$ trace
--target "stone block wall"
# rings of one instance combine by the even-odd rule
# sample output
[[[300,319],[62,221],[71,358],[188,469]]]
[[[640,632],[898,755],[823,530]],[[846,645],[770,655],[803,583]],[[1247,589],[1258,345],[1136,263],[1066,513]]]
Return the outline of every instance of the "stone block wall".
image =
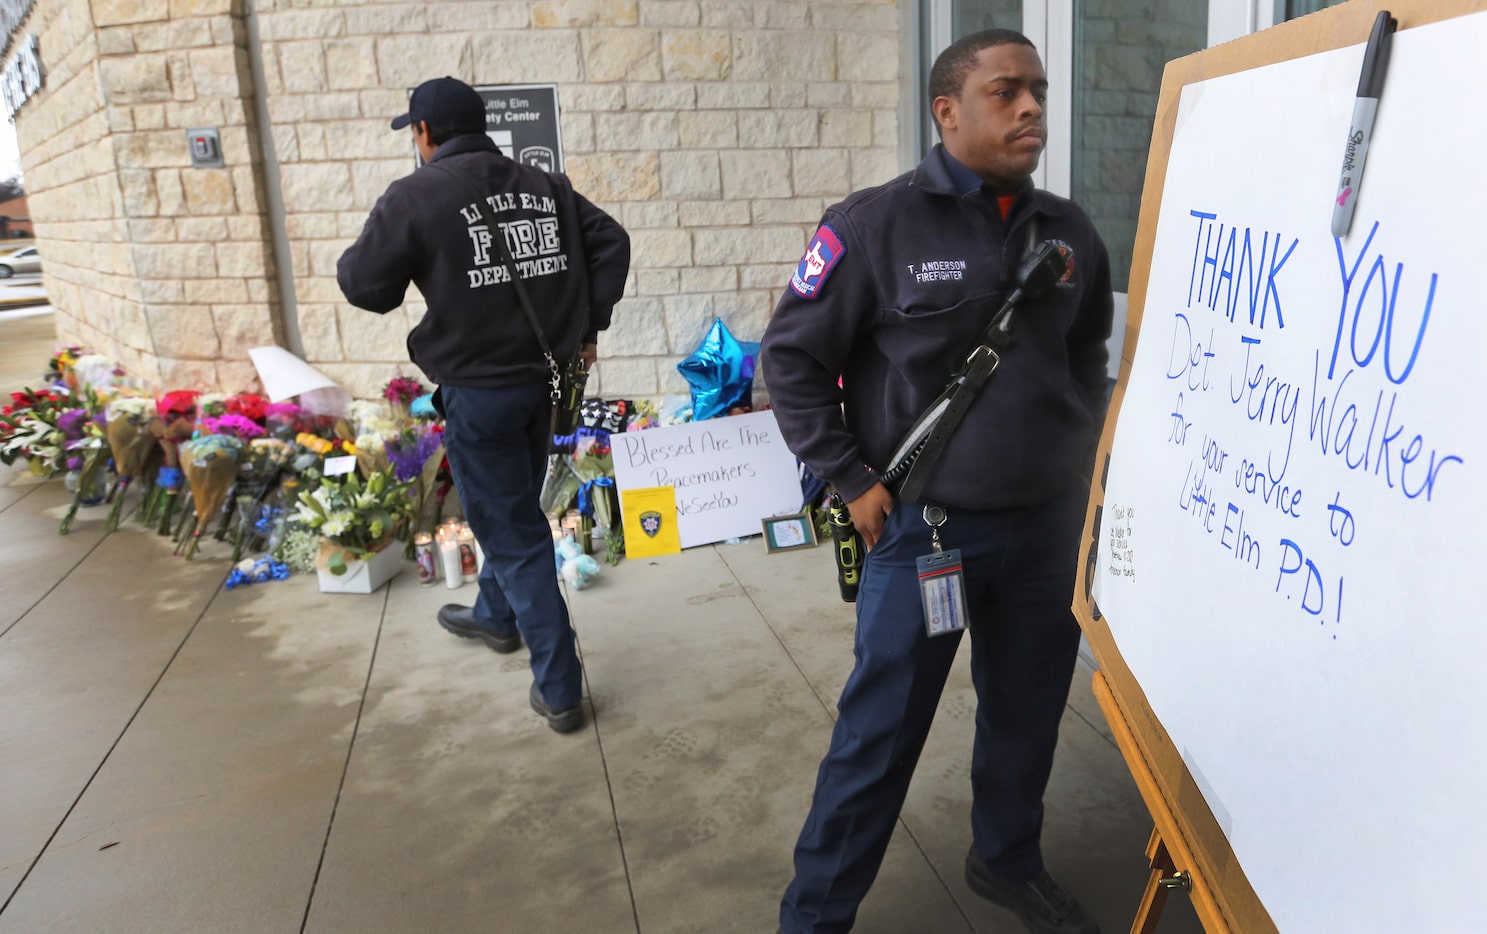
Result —
[[[359,232],[369,209],[391,180],[413,170],[409,133],[388,130],[389,118],[406,110],[406,90],[431,77],[450,74],[474,84],[558,83],[566,170],[579,190],[622,222],[633,237],[633,272],[613,327],[600,340],[601,364],[590,387],[607,396],[648,396],[686,390],[673,365],[692,350],[717,315],[742,339],[757,339],[822,210],[855,188],[886,181],[901,170],[896,161],[900,44],[894,0],[751,2],[711,0],[540,0],[533,2],[338,3],[307,5],[299,0],[264,0],[258,6],[273,141],[280,164],[301,336],[309,360],[361,396],[374,393],[406,358],[404,336],[424,311],[413,288],[402,311],[377,317],[346,305],[335,282],[335,261]]]
[[[47,87],[21,109],[17,124],[50,296],[58,315],[58,336],[110,354],[145,382],[159,386],[246,390],[258,386],[247,348],[283,342],[284,334],[269,240],[241,0],[57,0],[39,3],[26,29],[38,34]],[[187,127],[219,127],[225,168],[191,169],[186,134]]]

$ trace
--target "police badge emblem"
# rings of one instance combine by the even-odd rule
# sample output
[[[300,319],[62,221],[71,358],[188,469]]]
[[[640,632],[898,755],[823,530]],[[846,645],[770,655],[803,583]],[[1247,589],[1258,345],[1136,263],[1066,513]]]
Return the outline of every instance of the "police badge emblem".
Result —
[[[654,511],[647,511],[640,514],[640,522],[642,530],[648,537],[653,538],[660,532],[663,518],[661,513]]]

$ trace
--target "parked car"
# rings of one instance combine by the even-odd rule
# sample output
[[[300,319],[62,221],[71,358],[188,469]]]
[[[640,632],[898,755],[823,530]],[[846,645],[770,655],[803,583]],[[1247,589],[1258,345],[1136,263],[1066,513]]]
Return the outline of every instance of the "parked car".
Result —
[[[36,273],[41,272],[41,260],[38,249],[34,247],[26,247],[17,250],[7,255],[0,255],[0,279],[7,279],[17,274]]]

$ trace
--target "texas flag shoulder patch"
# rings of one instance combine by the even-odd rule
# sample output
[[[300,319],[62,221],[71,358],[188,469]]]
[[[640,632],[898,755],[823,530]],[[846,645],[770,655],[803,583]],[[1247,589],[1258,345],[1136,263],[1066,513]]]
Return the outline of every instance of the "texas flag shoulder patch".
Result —
[[[839,236],[829,225],[822,224],[814,234],[804,255],[791,277],[789,289],[802,298],[813,300],[819,297],[828,275],[844,254],[846,248]]]

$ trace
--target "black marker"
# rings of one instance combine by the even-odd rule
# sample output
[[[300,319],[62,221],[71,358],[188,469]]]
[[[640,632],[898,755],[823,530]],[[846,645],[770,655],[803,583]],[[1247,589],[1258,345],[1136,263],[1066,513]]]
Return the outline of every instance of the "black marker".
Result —
[[[1374,122],[1388,64],[1391,42],[1397,24],[1386,9],[1377,15],[1365,52],[1351,125],[1348,136],[1331,226],[1332,236],[1340,238],[1348,233],[1352,220]]]

